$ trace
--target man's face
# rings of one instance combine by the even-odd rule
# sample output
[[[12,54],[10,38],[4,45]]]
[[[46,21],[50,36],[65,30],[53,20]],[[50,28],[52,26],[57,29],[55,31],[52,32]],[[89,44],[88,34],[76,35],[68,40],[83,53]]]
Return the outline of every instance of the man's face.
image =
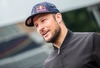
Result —
[[[57,21],[56,20],[56,16],[55,15],[57,14],[51,14],[48,13],[44,14],[40,14],[35,16],[33,20],[34,21],[34,25],[39,33],[40,33],[46,42],[53,42],[51,43],[55,42],[55,41],[59,35],[60,31],[60,27]]]

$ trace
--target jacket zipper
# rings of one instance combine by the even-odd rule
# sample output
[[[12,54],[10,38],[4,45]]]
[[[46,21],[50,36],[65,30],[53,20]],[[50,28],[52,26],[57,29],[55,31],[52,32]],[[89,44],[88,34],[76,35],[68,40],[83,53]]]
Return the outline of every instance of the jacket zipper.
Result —
[[[58,48],[58,54],[60,54],[60,48]]]

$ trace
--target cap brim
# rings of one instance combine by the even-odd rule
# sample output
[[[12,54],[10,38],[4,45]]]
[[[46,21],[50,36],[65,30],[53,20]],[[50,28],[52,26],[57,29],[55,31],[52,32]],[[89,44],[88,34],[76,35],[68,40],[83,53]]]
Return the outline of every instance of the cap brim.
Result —
[[[56,13],[58,12],[53,12],[47,11],[49,12],[43,12],[32,15],[27,18],[25,22],[25,25],[29,27],[33,27],[34,25],[33,19],[35,15],[47,13]]]
[[[29,27],[33,27],[34,26],[33,22],[32,18],[33,20],[33,15],[32,15],[28,17],[25,22],[25,25]]]

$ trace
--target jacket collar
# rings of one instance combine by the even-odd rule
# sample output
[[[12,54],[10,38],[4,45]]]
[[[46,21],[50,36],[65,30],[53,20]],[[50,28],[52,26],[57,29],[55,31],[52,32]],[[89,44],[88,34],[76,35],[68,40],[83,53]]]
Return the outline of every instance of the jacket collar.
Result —
[[[73,34],[74,33],[70,30],[68,30],[68,33],[67,33],[63,42],[60,49],[63,49],[70,40]],[[54,50],[58,50],[58,48],[53,45],[54,49]]]

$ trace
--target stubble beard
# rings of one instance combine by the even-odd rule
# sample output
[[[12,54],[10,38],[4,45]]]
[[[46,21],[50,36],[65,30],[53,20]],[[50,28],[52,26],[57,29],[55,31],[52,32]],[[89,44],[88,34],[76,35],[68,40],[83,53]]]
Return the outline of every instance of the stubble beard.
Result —
[[[57,27],[59,28],[54,31],[55,32],[53,36],[50,40],[47,41],[45,40],[47,43],[54,43],[56,40],[57,42],[57,40],[59,36],[61,31],[60,27]]]

